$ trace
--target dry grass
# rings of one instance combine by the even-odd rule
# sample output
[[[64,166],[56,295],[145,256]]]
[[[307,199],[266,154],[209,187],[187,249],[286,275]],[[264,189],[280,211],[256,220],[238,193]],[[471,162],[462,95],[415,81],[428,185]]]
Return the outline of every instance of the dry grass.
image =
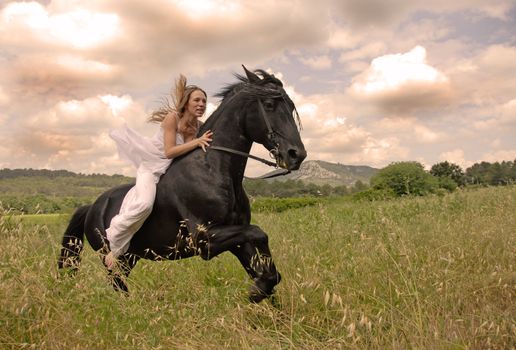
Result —
[[[110,287],[98,256],[87,246],[79,274],[73,278],[59,274],[56,265],[59,243],[67,218],[45,218],[47,225],[41,226],[38,218],[17,219],[2,214],[0,219],[0,348],[87,349],[171,349],[227,348],[232,349],[365,349],[460,349],[515,349],[515,305],[516,277],[514,272],[516,236],[516,186],[456,193],[448,196],[370,203],[351,203],[343,199],[314,207],[256,215],[253,220],[269,233],[271,249],[283,279],[278,287],[276,307],[267,302],[256,305],[248,304],[246,292],[249,282],[242,268],[230,253],[208,262],[195,258],[177,262],[140,262],[129,279],[130,296],[117,295]]]

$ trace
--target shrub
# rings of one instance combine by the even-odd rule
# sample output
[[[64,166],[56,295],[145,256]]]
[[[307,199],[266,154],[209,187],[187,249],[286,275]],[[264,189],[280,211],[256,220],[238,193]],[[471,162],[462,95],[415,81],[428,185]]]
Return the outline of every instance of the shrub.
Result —
[[[410,161],[412,162],[395,162],[380,170],[371,180],[372,188],[378,190],[392,190],[396,196],[413,195],[421,196],[433,192],[438,186],[437,179],[424,170],[423,166],[418,162]]]
[[[352,197],[353,200],[367,200],[371,201],[380,200],[385,200],[394,198],[396,195],[393,190],[388,188],[384,189],[377,189],[372,188],[353,194]]]
[[[294,198],[257,198],[252,202],[251,207],[253,211],[260,212],[281,212],[286,210],[304,207],[309,206],[313,206],[319,202],[316,198],[310,197],[298,197]]]
[[[457,182],[451,178],[449,177],[439,177],[438,180],[438,187],[446,190],[449,192],[453,192],[458,186]]]

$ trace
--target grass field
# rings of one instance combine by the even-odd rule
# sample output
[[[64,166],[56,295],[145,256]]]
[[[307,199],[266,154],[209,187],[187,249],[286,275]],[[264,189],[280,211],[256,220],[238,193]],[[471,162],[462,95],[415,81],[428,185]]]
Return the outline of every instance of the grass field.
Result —
[[[74,278],[57,272],[56,263],[60,241],[68,216],[0,216],[0,349],[223,349],[413,349],[514,349],[516,345],[515,304],[516,190],[515,186],[463,191],[441,197],[412,198],[382,202],[352,202],[343,198],[307,207],[275,213],[260,212],[252,217],[268,234],[272,252],[283,279],[277,289],[277,306],[267,301],[254,306],[247,301],[248,278],[232,254],[225,254],[209,262],[196,258],[175,262],[139,262],[129,280],[130,295],[125,296],[112,291],[97,254],[86,246],[80,271]]]

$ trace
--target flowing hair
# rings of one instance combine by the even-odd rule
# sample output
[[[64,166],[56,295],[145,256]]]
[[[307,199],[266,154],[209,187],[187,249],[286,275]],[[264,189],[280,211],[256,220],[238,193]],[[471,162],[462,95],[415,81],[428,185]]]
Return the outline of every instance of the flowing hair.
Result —
[[[162,122],[165,117],[172,112],[176,112],[180,120],[185,119],[181,124],[180,122],[179,130],[183,135],[194,134],[197,130],[197,122],[195,116],[187,114],[185,112],[190,96],[194,91],[199,90],[207,97],[206,91],[195,85],[187,85],[187,80],[184,75],[180,74],[179,78],[176,81],[174,91],[171,91],[172,106],[168,98],[165,98],[161,107],[153,112],[148,119],[149,122]]]

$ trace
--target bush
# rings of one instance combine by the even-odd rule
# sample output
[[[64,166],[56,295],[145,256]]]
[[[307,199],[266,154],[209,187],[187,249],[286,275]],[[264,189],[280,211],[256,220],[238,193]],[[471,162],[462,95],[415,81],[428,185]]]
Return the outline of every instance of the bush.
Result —
[[[261,212],[281,212],[286,210],[304,207],[309,206],[313,206],[319,202],[316,198],[310,197],[298,197],[294,198],[258,198],[252,201],[251,205],[252,211]]]
[[[396,196],[413,195],[422,196],[434,192],[438,185],[437,179],[424,170],[423,166],[418,162],[395,162],[380,170],[371,180],[371,185],[374,190],[392,190]]]
[[[439,188],[441,188],[447,190],[448,192],[452,192],[456,190],[458,186],[457,182],[451,178],[449,177],[439,177],[438,180],[438,184]]]
[[[375,189],[371,188],[364,191],[356,193],[352,195],[352,199],[357,201],[364,200],[372,201],[381,200],[386,200],[391,199],[396,197],[396,195],[392,189]]]

